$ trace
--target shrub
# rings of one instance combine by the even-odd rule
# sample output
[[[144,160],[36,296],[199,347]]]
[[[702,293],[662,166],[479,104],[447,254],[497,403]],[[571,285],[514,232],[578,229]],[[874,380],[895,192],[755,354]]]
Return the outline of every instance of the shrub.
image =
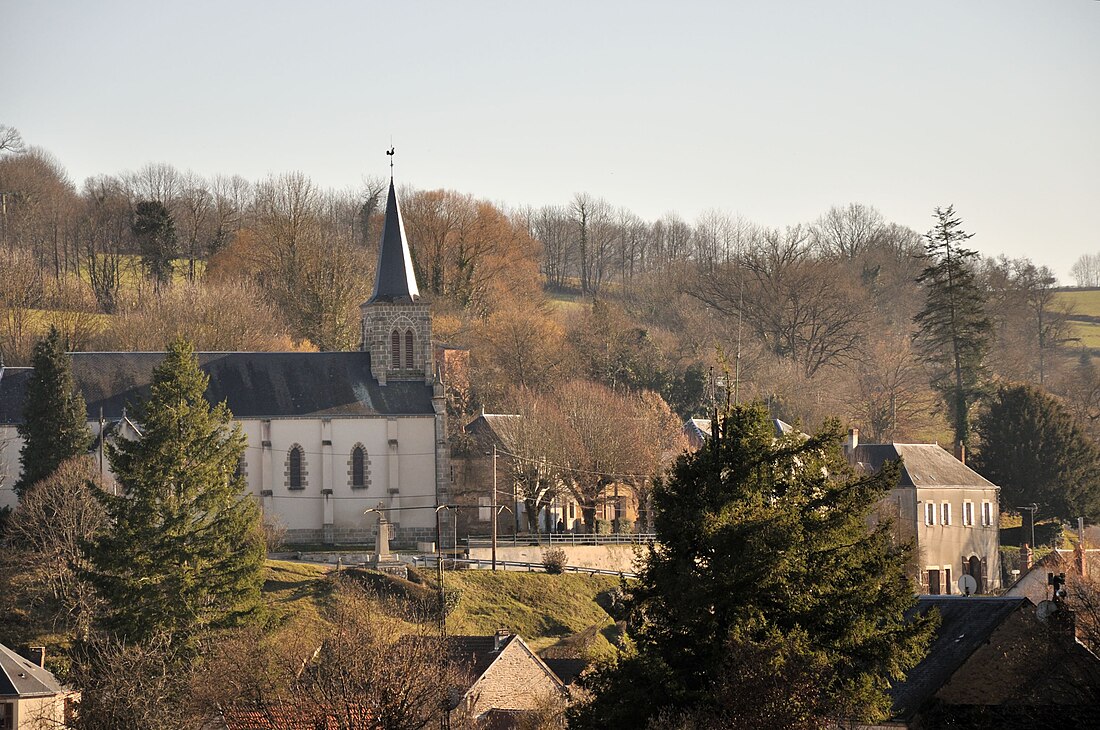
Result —
[[[567,562],[567,555],[564,549],[560,548],[550,548],[543,552],[542,562],[547,573],[552,574],[559,574],[563,573]]]
[[[595,522],[595,534],[600,535],[608,535],[612,534],[612,521],[601,519],[597,519]]]
[[[613,522],[613,531],[617,534],[630,534],[634,532],[634,521],[624,518],[616,518]]]

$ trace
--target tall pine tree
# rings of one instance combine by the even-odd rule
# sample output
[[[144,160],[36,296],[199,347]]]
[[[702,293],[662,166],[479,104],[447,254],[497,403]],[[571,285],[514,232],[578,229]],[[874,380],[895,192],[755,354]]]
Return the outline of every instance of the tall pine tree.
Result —
[[[978,252],[964,248],[962,244],[973,235],[964,232],[952,206],[935,209],[936,225],[926,234],[925,255],[929,262],[917,279],[926,289],[926,305],[913,319],[919,328],[915,339],[924,360],[933,367],[932,386],[942,394],[953,428],[955,444],[969,444],[969,411],[980,393],[985,375],[984,358],[988,351],[992,325],[986,314],[984,294],[976,282],[973,268]]]
[[[20,496],[32,485],[52,474],[62,462],[86,452],[92,441],[92,435],[88,427],[85,401],[77,387],[72,373],[70,356],[66,352],[61,335],[55,327],[51,327],[46,337],[35,344],[32,359],[33,372],[27,386],[22,421],[17,428],[23,442],[21,453],[21,477],[13,487]]]
[[[234,474],[246,441],[224,403],[212,408],[204,396],[209,378],[200,370],[190,344],[177,340],[154,372],[150,398],[135,409],[142,435],[134,441],[121,441],[107,450],[111,467],[123,492],[118,496],[103,495],[114,527],[92,547],[92,579],[108,602],[107,626],[122,637],[139,640],[165,636],[184,643],[206,629],[234,623],[252,611],[258,603],[264,552],[257,505],[244,492],[243,479]]]
[[[897,480],[895,468],[873,476],[854,475],[839,450],[841,436],[835,425],[810,438],[797,434],[776,438],[767,412],[759,406],[739,406],[716,421],[711,442],[695,453],[682,456],[668,481],[654,488],[657,541],[626,597],[627,633],[635,648],[612,667],[598,670],[587,683],[594,699],[576,710],[571,727],[820,727],[827,718],[875,719],[889,711],[888,682],[898,679],[922,658],[932,624],[924,619],[907,623],[905,613],[916,601],[902,567],[911,548],[893,543],[889,525],[869,526],[870,511]]]

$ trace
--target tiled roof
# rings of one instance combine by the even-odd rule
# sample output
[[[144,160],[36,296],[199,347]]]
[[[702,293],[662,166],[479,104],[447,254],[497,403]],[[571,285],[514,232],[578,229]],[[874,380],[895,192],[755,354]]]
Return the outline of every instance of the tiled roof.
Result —
[[[941,621],[927,656],[907,676],[905,680],[892,688],[893,716],[899,718],[910,718],[936,693],[977,649],[988,641],[995,630],[1015,611],[1035,606],[1026,598],[963,596],[924,596],[919,599],[915,612],[923,615],[934,608],[940,613]]]
[[[936,444],[891,444],[859,444],[850,458],[860,467],[872,472],[878,472],[887,461],[893,461],[901,457],[904,461],[898,485],[923,488],[948,487],[990,488],[996,486]]]
[[[53,696],[65,690],[50,672],[23,657],[0,643],[0,698],[20,698],[42,696]]]
[[[421,380],[395,381],[382,387],[371,373],[369,352],[283,353],[235,352],[234,353],[197,353],[201,369],[211,377],[206,398],[215,403],[225,400],[236,418],[395,415],[432,414],[432,388]],[[106,353],[72,353],[73,373],[85,399],[90,419],[98,418],[101,408],[106,419],[121,419],[123,409],[148,397],[153,369],[165,358],[163,353],[110,352]],[[0,376],[0,424],[19,423],[22,419],[24,391],[32,369],[8,369]]]

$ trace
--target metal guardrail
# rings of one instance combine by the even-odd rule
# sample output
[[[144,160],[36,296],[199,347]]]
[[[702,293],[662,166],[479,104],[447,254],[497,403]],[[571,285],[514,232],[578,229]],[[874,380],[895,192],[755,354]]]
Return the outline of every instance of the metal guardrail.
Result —
[[[627,578],[637,578],[637,573],[601,569],[582,566],[563,566],[563,571],[582,574],[615,576]],[[499,570],[521,569],[527,572],[546,572],[545,564],[539,563],[499,560],[495,561]],[[472,559],[450,558],[444,557],[444,564],[462,564],[478,569],[492,568],[493,561],[488,559]],[[413,564],[417,566],[432,567],[437,566],[438,557],[433,555],[423,555],[413,557]]]
[[[575,545],[582,546],[628,544],[644,545],[656,541],[656,533],[615,533],[607,535],[579,533],[543,533],[531,535],[500,535],[497,539],[497,546],[532,546]],[[463,540],[467,548],[492,548],[492,540],[490,536],[470,535]]]

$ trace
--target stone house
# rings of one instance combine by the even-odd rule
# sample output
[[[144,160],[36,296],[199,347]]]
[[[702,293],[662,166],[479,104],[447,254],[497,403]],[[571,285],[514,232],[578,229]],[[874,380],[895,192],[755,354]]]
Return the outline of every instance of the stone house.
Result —
[[[434,365],[430,307],[420,297],[394,186],[391,178],[373,293],[361,306],[362,345],[359,351],[314,353],[198,352],[199,365],[210,378],[207,396],[213,403],[225,400],[248,441],[239,469],[267,520],[284,525],[291,543],[371,543],[378,519],[364,511],[381,506],[387,510],[397,543],[436,540],[435,505],[446,502],[449,479],[446,419],[443,388]],[[163,353],[73,353],[73,372],[88,407],[89,424],[96,436],[112,434],[127,424],[126,405],[147,396],[153,369],[163,359]],[[24,390],[31,368],[0,368],[0,475],[7,474],[0,506],[15,504],[10,485],[18,475],[21,441],[15,429],[22,419]]]
[[[38,730],[42,728],[64,727],[71,714],[72,704],[79,699],[79,694],[62,686],[53,674],[43,667],[44,649],[37,649],[39,661],[31,661],[0,643],[0,730]]]
[[[563,708],[568,698],[564,683],[520,637],[505,631],[498,631],[494,636],[448,636],[448,649],[451,660],[466,668],[469,684],[456,690],[452,713],[469,719],[478,726],[502,730],[519,726],[524,718],[550,709]]]
[[[903,460],[899,481],[880,505],[879,515],[895,520],[902,538],[914,540],[916,552],[911,571],[920,593],[935,595],[960,592],[958,581],[962,575],[972,576],[977,593],[990,593],[1001,588],[998,487],[970,468],[962,461],[935,444],[859,444],[857,429],[852,429],[845,445],[846,458],[859,470],[875,474],[889,461]]]
[[[1080,727],[1100,727],[1100,660],[1072,637],[1072,631],[1054,617],[1041,618],[1034,604],[1025,597],[941,596],[921,596],[914,613],[938,612],[941,621],[925,659],[890,690],[893,706],[891,720],[879,727],[995,727],[999,728],[1051,726]]]

